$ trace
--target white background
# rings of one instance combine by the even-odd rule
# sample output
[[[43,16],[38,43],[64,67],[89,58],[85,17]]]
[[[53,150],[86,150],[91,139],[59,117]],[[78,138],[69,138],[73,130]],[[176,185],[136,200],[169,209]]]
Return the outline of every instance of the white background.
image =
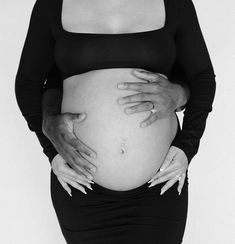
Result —
[[[61,244],[65,243],[59,227],[50,197],[50,184],[49,179],[50,167],[49,163],[44,155],[35,135],[30,132],[16,104],[14,89],[14,83],[20,55],[28,26],[29,18],[34,0],[0,0],[0,77],[1,81],[0,98],[1,113],[0,126],[1,165],[0,184],[0,243],[9,244],[50,244],[54,243]],[[204,1],[194,0],[200,23],[211,57],[216,75],[217,87],[216,98],[213,106],[213,110],[208,119],[206,131],[201,142],[200,150],[191,163],[189,170],[189,204],[187,224],[183,244],[235,244],[235,179],[234,175],[235,167],[235,159],[234,155],[235,137],[234,125],[235,121],[234,102],[235,75],[234,71],[235,59],[235,51],[234,47],[235,39],[235,5],[233,0],[221,1],[208,0]]]

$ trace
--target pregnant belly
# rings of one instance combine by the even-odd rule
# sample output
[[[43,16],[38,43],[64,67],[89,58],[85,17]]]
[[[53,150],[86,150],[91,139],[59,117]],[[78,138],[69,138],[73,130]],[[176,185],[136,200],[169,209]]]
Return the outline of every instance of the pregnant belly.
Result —
[[[113,190],[127,190],[135,188],[147,182],[159,169],[164,159],[177,130],[178,123],[174,112],[168,117],[158,120],[148,127],[141,128],[140,123],[150,115],[149,111],[127,115],[124,111],[124,108],[131,105],[120,105],[116,102],[118,98],[137,93],[132,91],[121,90],[117,88],[117,83],[126,81],[131,82],[142,82],[131,73],[132,69],[124,68],[118,68],[114,69],[106,69],[96,70],[70,77],[64,80],[63,87],[62,113],[67,112],[78,113],[85,112],[88,116],[82,123],[75,123],[74,128],[74,133],[87,145],[97,153],[97,159],[86,158],[91,162],[97,166],[97,170],[93,175],[94,182]],[[132,105],[138,104],[134,102]]]

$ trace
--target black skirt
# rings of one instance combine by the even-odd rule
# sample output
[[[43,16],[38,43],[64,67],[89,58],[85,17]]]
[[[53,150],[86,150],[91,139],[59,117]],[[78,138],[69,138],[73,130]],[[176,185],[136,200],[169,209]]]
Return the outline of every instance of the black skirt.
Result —
[[[184,186],[180,196],[177,191],[178,181],[161,196],[160,191],[166,182],[161,183],[149,188],[149,183],[146,183],[136,188],[125,191],[114,191],[97,184],[91,184],[93,191],[86,188],[87,195],[70,186],[72,190],[72,197],[63,189],[56,176],[51,169],[51,196],[53,205],[63,234],[68,244],[128,244],[132,243],[139,244],[178,244],[182,243],[186,223],[188,206],[188,176],[186,175]]]

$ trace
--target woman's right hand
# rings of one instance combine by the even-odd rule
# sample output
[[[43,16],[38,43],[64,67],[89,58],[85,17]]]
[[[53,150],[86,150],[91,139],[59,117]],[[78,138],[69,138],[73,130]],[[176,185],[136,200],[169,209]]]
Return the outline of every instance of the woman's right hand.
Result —
[[[86,159],[82,154],[92,158],[96,158],[96,153],[90,148],[77,138],[73,130],[74,123],[76,122],[80,123],[86,118],[86,114],[82,114],[62,113],[64,114],[50,115],[43,119],[43,123],[42,128],[43,132],[50,140],[58,152],[62,157],[77,173],[82,174],[92,181],[93,177],[92,172],[95,172],[97,169],[97,167]]]
[[[85,194],[87,194],[84,187],[80,184],[82,184],[86,186],[90,189],[92,190],[91,186],[89,183],[95,183],[91,181],[87,182],[87,179],[81,174],[76,173],[73,169],[69,167],[69,166],[63,158],[58,154],[53,158],[53,159],[51,164],[53,172],[57,177],[58,180],[62,186],[68,193],[71,197],[72,196],[71,192],[71,188],[67,185],[69,184],[72,186]]]

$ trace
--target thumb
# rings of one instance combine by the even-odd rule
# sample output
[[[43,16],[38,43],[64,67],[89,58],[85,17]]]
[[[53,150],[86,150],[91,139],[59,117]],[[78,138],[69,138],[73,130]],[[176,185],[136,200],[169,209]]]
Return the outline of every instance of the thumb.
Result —
[[[160,170],[161,171],[162,171],[168,167],[171,163],[176,153],[173,147],[170,147],[170,148],[161,167]]]
[[[79,113],[75,114],[72,114],[70,115],[70,119],[74,122],[82,122],[86,117],[86,113]]]

